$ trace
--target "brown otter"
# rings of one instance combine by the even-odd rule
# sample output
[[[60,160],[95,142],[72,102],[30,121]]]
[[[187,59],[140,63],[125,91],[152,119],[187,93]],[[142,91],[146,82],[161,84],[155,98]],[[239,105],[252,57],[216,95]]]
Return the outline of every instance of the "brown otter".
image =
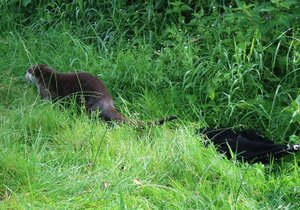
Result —
[[[42,99],[47,99],[53,101],[66,98],[71,96],[75,96],[76,104],[80,105],[84,105],[87,112],[91,112],[100,111],[100,116],[102,120],[109,121],[114,121],[120,123],[132,123],[127,119],[123,116],[115,109],[113,100],[104,84],[103,85],[102,81],[88,73],[83,72],[69,73],[61,73],[44,64],[40,64],[38,65],[33,65],[28,68],[25,78],[31,81],[36,84],[39,94]],[[175,116],[169,116],[167,118],[153,122],[147,124],[153,124],[160,125],[167,121],[173,120],[178,118]]]

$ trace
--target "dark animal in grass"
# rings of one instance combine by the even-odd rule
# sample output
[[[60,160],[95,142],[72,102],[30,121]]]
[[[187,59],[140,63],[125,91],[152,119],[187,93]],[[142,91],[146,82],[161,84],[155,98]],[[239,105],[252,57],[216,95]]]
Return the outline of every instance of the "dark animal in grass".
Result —
[[[99,111],[101,119],[105,121],[113,121],[119,123],[139,124],[160,125],[164,123],[164,122],[173,120],[178,118],[176,116],[172,116],[153,122],[144,123],[139,121],[139,122],[130,121],[119,113],[115,108],[113,100],[104,84],[103,84],[101,80],[90,74],[84,72],[66,73],[61,73],[46,65],[41,64],[39,65],[32,65],[27,69],[26,78],[36,84],[40,98],[54,101],[74,97],[77,105],[82,106],[83,105],[88,113]]]
[[[259,135],[255,132],[250,130],[241,131],[239,132],[229,128],[223,128],[219,129],[203,129],[198,132],[203,133],[209,140],[205,143],[210,142],[214,144],[219,152],[225,154],[228,158],[232,158],[232,154],[235,154],[235,156],[238,160],[242,160],[253,163],[256,162],[269,163],[273,158],[276,159],[283,157],[284,155],[298,151],[300,151],[300,144],[290,145],[276,144],[270,140]]]

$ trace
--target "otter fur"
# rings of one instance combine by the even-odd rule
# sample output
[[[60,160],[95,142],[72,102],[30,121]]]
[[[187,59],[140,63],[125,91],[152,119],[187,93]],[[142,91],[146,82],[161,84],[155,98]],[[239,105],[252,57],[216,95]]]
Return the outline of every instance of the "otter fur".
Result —
[[[31,81],[36,84],[39,94],[41,98],[53,101],[70,97],[75,95],[75,100],[78,106],[83,105],[88,113],[100,111],[100,118],[106,121],[113,121],[119,123],[130,123],[133,121],[130,121],[117,111],[114,105],[114,102],[107,89],[101,80],[94,76],[86,72],[64,73],[59,72],[48,66],[43,64],[39,64],[30,66],[27,70],[25,78]],[[167,121],[173,120],[178,118],[175,116],[169,116],[167,118],[153,122],[147,123],[150,124],[160,125]]]

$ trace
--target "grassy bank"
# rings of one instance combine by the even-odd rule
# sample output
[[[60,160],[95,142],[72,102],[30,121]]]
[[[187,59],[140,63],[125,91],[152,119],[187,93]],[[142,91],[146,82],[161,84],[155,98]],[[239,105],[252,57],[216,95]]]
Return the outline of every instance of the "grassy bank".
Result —
[[[299,5],[291,0],[289,5],[253,1],[248,6],[237,1],[231,5],[224,5],[216,1],[199,5],[181,1],[168,5],[143,1],[135,3],[108,1],[101,3],[86,1],[39,3],[32,1],[2,1],[1,5],[0,72],[0,185],[0,209],[48,208],[155,209],[283,209],[296,209],[300,204],[299,155],[291,155],[281,161],[268,165],[257,164],[251,165],[227,160],[212,147],[205,148],[200,137],[195,135],[195,129],[205,126],[251,128],[279,143],[290,143],[299,142],[299,75],[299,25],[293,18]],[[90,119],[83,113],[79,115],[56,104],[40,100],[35,87],[24,81],[25,69],[33,63],[45,63],[64,72],[83,70],[97,76],[103,80],[114,99],[118,110],[128,117],[148,121],[172,114],[179,116],[179,120],[160,127],[140,129],[125,125],[110,127],[96,119]],[[291,15],[285,20],[287,11]]]

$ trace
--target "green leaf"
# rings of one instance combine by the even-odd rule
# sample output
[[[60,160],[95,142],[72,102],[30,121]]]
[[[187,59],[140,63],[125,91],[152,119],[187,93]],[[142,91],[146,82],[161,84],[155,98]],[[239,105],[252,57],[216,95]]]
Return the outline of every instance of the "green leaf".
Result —
[[[282,1],[280,4],[280,6],[284,7],[288,9],[292,6],[296,4],[299,4],[299,0],[284,0],[286,1]]]
[[[190,5],[185,4],[181,6],[181,10],[184,11],[189,11],[193,9],[189,6]]]
[[[23,0],[22,3],[24,7],[25,5],[25,7],[32,2],[30,1],[32,0]]]
[[[236,3],[238,7],[243,7],[243,5],[241,1],[239,0],[235,0]]]
[[[300,95],[296,98],[295,102],[297,103],[299,109],[300,107]]]
[[[208,93],[209,98],[210,98],[213,102],[215,98],[215,90],[213,88],[209,88]]]

